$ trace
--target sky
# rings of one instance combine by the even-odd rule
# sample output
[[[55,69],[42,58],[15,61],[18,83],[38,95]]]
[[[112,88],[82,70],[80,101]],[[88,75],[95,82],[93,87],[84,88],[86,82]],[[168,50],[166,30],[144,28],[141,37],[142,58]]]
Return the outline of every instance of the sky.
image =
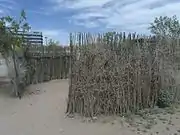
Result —
[[[171,16],[176,15],[180,19],[180,0],[0,0],[0,17],[3,16],[10,15],[18,18],[22,9],[26,10],[27,21],[30,25],[32,31],[38,31],[43,32],[44,37],[47,36],[49,40],[51,38],[58,41],[63,45],[69,45],[69,32],[89,32],[94,33],[111,31],[124,32],[135,32],[139,34],[150,34],[147,28],[154,19],[155,17],[164,16]]]

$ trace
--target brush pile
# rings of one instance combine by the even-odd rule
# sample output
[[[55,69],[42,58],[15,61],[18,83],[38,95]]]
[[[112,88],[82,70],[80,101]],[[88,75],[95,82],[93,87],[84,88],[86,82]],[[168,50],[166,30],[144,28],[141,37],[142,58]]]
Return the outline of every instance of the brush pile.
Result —
[[[163,41],[159,42],[150,43],[148,39],[140,42],[134,39],[129,38],[121,42],[113,42],[116,47],[113,47],[108,44],[94,42],[94,44],[89,44],[80,47],[80,55],[78,59],[77,58],[72,60],[71,82],[70,83],[67,111],[68,114],[72,114],[77,113],[81,115],[81,116],[92,117],[100,115],[120,115],[129,112],[135,112],[141,109],[146,108],[152,107],[157,104],[159,90],[174,85],[174,78],[172,74],[173,69],[172,56],[169,51],[166,47],[166,45]]]

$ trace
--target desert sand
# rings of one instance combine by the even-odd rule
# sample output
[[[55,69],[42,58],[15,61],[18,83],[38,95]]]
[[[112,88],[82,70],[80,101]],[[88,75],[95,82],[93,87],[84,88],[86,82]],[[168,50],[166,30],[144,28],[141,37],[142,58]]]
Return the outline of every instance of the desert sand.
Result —
[[[0,135],[133,135],[137,134],[148,135],[153,135],[157,134],[164,135],[180,135],[180,111],[177,109],[175,113],[171,113],[163,112],[153,114],[144,119],[134,116],[133,121],[132,118],[126,119],[122,117],[111,117],[101,118],[93,122],[88,122],[87,123],[88,119],[80,118],[77,117],[73,118],[66,117],[65,113],[66,109],[66,101],[68,93],[68,80],[56,80],[46,83],[33,85],[29,87],[27,91],[21,100],[14,98],[10,97],[9,91],[5,88],[1,88],[0,93]],[[151,125],[147,125],[146,121],[151,120]],[[153,125],[155,125],[152,128],[148,128]],[[152,123],[152,121],[155,122],[157,123]],[[132,120],[128,122],[129,119]]]

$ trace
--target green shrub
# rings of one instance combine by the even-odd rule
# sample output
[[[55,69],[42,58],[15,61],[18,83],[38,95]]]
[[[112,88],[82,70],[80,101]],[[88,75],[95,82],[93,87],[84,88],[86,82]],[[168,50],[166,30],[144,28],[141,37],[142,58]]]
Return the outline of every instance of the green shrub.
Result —
[[[158,98],[157,106],[161,108],[170,107],[172,104],[174,100],[174,96],[175,92],[174,94],[175,91],[173,87],[169,87],[165,89],[161,89],[159,93]]]

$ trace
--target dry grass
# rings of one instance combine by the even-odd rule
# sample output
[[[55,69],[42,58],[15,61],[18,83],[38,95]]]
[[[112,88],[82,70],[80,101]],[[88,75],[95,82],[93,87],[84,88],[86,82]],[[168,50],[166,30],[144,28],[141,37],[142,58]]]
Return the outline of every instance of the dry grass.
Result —
[[[127,38],[120,34],[111,35],[108,39],[108,41],[103,41],[105,38],[100,35],[96,36],[80,34],[79,36],[71,39],[72,42],[78,39],[80,57],[72,59],[71,74],[71,79],[69,91],[69,95],[67,113],[70,114],[78,113],[83,116],[91,117],[101,115],[121,115],[128,112],[135,112],[144,108],[154,107],[157,103],[159,90],[171,86],[175,84],[174,76],[173,74],[176,69],[176,61],[174,61],[176,57],[176,49],[177,45],[175,41],[170,39],[157,39],[153,40],[150,38],[139,39],[134,36],[136,35],[129,35]],[[72,53],[73,53],[78,51],[74,49]]]

